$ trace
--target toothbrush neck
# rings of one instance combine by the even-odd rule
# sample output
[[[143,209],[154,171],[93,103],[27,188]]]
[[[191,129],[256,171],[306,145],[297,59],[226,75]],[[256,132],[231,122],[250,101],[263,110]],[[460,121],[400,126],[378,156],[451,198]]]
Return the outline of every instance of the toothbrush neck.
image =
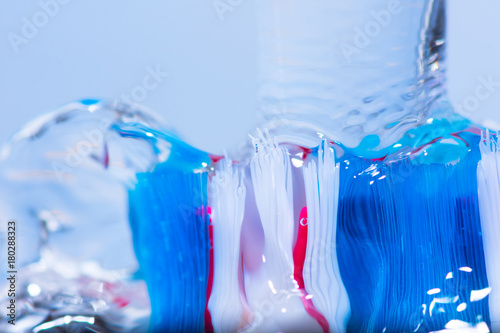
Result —
[[[339,141],[349,147],[356,147],[367,135],[377,135],[381,147],[390,141],[394,141],[409,129],[425,122],[436,100],[444,96],[445,22],[445,0],[351,0],[347,2],[340,0],[267,0],[259,2],[261,55],[261,77],[260,104],[263,127],[269,128],[279,141],[293,143],[305,146],[316,146],[322,136]]]

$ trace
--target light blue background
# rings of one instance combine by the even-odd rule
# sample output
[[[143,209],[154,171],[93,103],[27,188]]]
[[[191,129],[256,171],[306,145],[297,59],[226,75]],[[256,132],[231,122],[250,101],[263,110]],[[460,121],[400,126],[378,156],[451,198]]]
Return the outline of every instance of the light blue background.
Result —
[[[244,0],[224,15],[224,20],[220,20],[213,6],[212,0],[146,1],[129,1],[67,0],[39,31],[15,52],[9,40],[9,33],[21,34],[24,17],[31,21],[41,10],[40,1],[24,0],[0,0],[0,98],[1,104],[0,143],[4,141],[30,119],[70,101],[87,97],[114,99],[142,84],[148,68],[157,66],[170,74],[158,87],[148,93],[142,104],[152,108],[174,126],[187,141],[199,148],[213,152],[221,152],[224,147],[233,146],[247,138],[247,133],[255,126],[257,106],[257,36],[254,0]],[[452,103],[460,104],[469,96],[473,95],[481,77],[492,75],[496,83],[500,81],[500,0],[449,0],[448,86]],[[500,128],[500,86],[490,97],[480,102],[480,106],[470,114],[473,119],[489,126]]]

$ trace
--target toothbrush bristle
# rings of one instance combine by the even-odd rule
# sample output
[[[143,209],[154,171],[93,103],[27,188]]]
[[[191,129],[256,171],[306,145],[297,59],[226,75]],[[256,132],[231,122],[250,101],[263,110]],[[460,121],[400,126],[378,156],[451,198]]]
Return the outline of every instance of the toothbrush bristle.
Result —
[[[150,290],[152,309],[152,327],[164,330],[188,329],[222,332],[245,331],[279,331],[344,332],[348,331],[405,332],[439,331],[454,321],[477,325],[500,323],[500,305],[496,293],[500,272],[498,241],[500,235],[500,136],[484,131],[466,157],[453,164],[420,164],[404,159],[387,163],[382,160],[364,159],[345,152],[340,163],[332,146],[325,139],[315,150],[291,153],[267,131],[258,129],[252,140],[255,150],[249,164],[235,163],[226,155],[211,166],[210,182],[205,172],[181,172],[162,168],[151,173],[138,175],[138,184],[130,194],[132,224],[137,255]]]
[[[243,311],[242,298],[240,294],[239,273],[241,268],[239,264],[240,256],[240,236],[245,206],[246,190],[243,180],[241,170],[234,167],[232,161],[226,157],[218,163],[214,176],[211,181],[210,186],[212,195],[211,199],[214,239],[214,283],[211,296],[208,304],[214,329],[218,332],[235,332],[241,324]]]
[[[491,138],[487,129],[486,134],[481,136],[484,143],[481,144],[481,159],[479,163],[477,173],[478,193],[480,208],[481,223],[487,272],[489,284],[491,288],[491,292],[489,296],[489,304],[492,327],[493,331],[500,329],[500,297],[499,293],[500,283],[500,261],[498,260],[500,232],[500,143],[500,137],[498,131],[496,140],[492,135]]]
[[[130,217],[134,238],[134,244],[140,265],[140,272],[144,277],[148,285],[152,310],[150,327],[151,331],[202,331],[204,327],[204,317],[209,264],[209,252],[208,221],[206,212],[207,200],[207,176],[203,173],[189,173],[162,170],[138,175],[138,182],[135,188],[130,194],[131,208]]]

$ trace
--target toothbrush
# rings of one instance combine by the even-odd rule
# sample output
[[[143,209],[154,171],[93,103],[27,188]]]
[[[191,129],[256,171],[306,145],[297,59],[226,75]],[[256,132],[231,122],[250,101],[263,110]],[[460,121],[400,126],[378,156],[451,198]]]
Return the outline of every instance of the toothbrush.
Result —
[[[494,328],[498,318],[495,294],[490,295],[490,314],[485,299],[494,287],[499,269],[494,257],[499,215],[498,198],[500,194],[497,147],[486,134],[480,147],[472,147],[467,157],[454,164],[419,165],[407,159],[389,163],[357,157],[345,152],[337,159],[338,151],[326,140],[294,162],[287,146],[278,144],[267,132],[258,131],[252,141],[255,151],[249,163],[236,163],[227,157],[217,161],[208,168],[187,172],[162,167],[149,174],[138,175],[138,183],[131,193],[131,211],[136,249],[152,298],[152,327],[175,329],[186,327],[198,332],[212,325],[215,332],[321,332],[374,331],[397,332],[410,330],[431,331],[453,326],[455,322],[470,323],[482,328],[491,319]],[[213,266],[209,265],[208,217],[206,211],[210,213],[213,232]],[[207,301],[208,278],[212,273],[213,285]],[[205,307],[211,315],[204,317]],[[483,259],[483,240],[486,263]]]

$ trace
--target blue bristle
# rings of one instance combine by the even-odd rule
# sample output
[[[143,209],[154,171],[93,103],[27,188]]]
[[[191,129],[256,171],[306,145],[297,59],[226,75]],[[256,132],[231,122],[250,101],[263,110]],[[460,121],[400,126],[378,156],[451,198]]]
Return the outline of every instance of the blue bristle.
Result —
[[[340,200],[337,243],[340,269],[351,302],[352,314],[348,328],[350,332],[426,332],[443,329],[450,320],[456,319],[473,324],[482,321],[489,323],[487,298],[474,302],[470,299],[471,291],[488,288],[483,252],[478,205],[476,169],[480,156],[476,147],[461,161],[454,165],[434,164],[417,166],[406,160],[387,165],[382,162],[367,160],[351,156],[345,157],[341,167]],[[467,304],[463,312],[456,309],[462,302]]]
[[[157,168],[157,172],[138,174],[138,182],[134,190],[129,193],[130,207],[130,217],[133,233],[135,251],[140,264],[140,271],[148,286],[152,311],[150,325],[150,332],[202,332],[204,327],[204,316],[209,265],[209,252],[208,219],[206,215],[207,197],[207,173],[188,173]]]

